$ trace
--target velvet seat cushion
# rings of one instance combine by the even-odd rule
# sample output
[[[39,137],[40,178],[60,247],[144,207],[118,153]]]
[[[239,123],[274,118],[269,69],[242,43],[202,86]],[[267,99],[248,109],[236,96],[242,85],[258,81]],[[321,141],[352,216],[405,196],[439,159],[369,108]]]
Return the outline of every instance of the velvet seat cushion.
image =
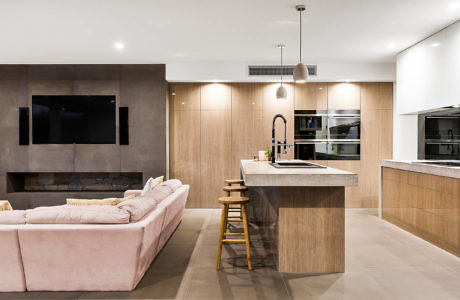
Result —
[[[144,196],[139,196],[123,202],[122,202],[115,207],[127,211],[130,215],[130,222],[136,222],[140,221],[143,217],[152,211],[156,208],[158,204],[156,200],[150,197]]]
[[[0,211],[0,224],[11,224],[15,225],[20,224],[25,224],[26,222],[26,211],[24,210],[7,210],[3,211]]]
[[[124,224],[129,223],[130,215],[128,212],[115,206],[108,205],[102,206],[71,206],[64,205],[60,206],[42,207],[26,210],[26,222],[29,224]]]

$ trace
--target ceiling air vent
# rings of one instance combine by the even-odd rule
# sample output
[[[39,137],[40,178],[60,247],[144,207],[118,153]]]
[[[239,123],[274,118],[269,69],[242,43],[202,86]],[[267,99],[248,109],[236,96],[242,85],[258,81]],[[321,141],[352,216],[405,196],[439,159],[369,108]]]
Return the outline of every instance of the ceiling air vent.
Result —
[[[255,66],[248,66],[249,72],[249,76],[272,76],[289,75],[293,75],[293,71],[295,67],[294,65],[277,66],[275,65],[259,65]],[[317,65],[307,65],[309,75],[312,76],[316,76],[317,74]]]

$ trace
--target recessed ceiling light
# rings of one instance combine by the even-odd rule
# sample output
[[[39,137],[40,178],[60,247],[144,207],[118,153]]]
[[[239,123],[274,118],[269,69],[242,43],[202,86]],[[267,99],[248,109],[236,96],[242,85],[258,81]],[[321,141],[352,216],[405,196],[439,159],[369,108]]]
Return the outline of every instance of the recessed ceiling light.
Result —
[[[395,44],[394,42],[390,42],[389,45],[390,48],[392,48],[396,45]]]
[[[450,9],[448,10],[455,10],[459,8],[460,7],[460,3],[458,2],[453,2],[451,3],[450,3],[448,8]]]
[[[431,46],[434,47],[439,47],[440,45],[440,43],[432,43]]]
[[[115,49],[119,50],[123,50],[125,46],[122,42],[116,42],[114,46],[115,48]]]

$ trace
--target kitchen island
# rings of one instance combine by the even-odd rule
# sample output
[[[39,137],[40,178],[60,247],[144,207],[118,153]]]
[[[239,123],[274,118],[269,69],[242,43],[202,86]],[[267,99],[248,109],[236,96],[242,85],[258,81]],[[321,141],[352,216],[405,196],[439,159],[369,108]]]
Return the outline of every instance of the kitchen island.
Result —
[[[409,161],[384,160],[380,162],[381,169],[380,200],[380,216],[385,220],[435,245],[460,257],[460,167],[456,166],[458,162],[452,164],[455,166],[444,166],[445,162]]]
[[[264,247],[273,254],[279,272],[320,273],[345,272],[345,214],[344,210],[345,198],[345,186],[357,186],[358,178],[356,174],[328,167],[316,168],[276,168],[268,162],[262,161],[240,160],[241,174],[249,190],[247,194],[250,198],[249,211],[249,221],[257,226],[264,242]]]

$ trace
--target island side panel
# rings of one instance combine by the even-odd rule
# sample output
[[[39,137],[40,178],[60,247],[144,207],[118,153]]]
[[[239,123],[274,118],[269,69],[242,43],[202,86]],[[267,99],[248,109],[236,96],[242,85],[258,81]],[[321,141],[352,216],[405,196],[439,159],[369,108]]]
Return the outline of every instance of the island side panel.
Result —
[[[248,207],[248,219],[253,229],[254,227],[255,232],[259,234],[261,239],[260,242],[263,247],[263,251],[269,255],[265,255],[265,265],[278,265],[278,224],[279,192],[279,187],[255,187],[251,186],[246,194],[250,199]]]
[[[324,273],[345,271],[345,213],[344,209],[345,199],[345,187],[279,187],[278,233],[278,268],[280,272]]]

